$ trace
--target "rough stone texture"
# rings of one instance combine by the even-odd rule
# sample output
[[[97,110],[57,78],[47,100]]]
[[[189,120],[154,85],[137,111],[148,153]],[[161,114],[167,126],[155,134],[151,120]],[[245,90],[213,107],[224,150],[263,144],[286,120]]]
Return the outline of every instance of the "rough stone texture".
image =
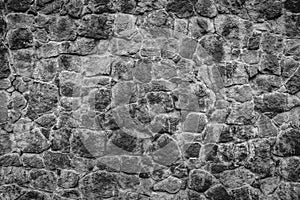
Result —
[[[300,10],[300,0],[0,0],[0,199],[7,200],[100,200],[105,199],[114,200],[300,200]]]

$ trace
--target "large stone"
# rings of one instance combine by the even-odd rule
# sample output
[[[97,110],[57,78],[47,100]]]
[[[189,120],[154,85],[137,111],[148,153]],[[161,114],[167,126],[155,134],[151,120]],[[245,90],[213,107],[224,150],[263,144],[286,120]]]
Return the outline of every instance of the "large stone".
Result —
[[[183,131],[197,133],[201,133],[204,129],[208,121],[206,115],[201,113],[189,113],[186,118],[185,123],[184,121]]]
[[[46,152],[45,152],[43,157],[46,167],[52,170],[57,169],[63,169],[70,168],[71,166],[70,156],[67,154],[58,153],[49,151],[48,151]]]
[[[84,197],[84,198],[92,200],[107,198],[113,197],[117,195],[118,193],[118,189],[116,177],[114,175],[103,172],[96,172],[90,174],[86,176],[80,181],[80,185],[79,187]]]
[[[298,69],[290,78],[286,83],[286,85],[287,91],[291,94],[295,94],[299,92],[300,90],[300,70],[298,67]]]
[[[139,60],[137,61],[133,70],[133,75],[137,81],[144,83],[148,83],[150,82],[152,78],[151,79],[152,69],[152,62],[149,60],[145,60]]]
[[[281,167],[281,172],[282,176],[285,180],[295,182],[299,182],[300,178],[300,170],[298,166],[300,166],[300,161],[298,157],[291,157],[284,160],[282,160]]]
[[[8,0],[7,4],[7,8],[10,10],[18,12],[24,12],[28,10],[33,2],[33,0]]]
[[[245,185],[250,184],[255,180],[255,176],[257,176],[251,172],[243,167],[232,170],[227,170],[220,174],[220,182],[226,187],[233,188],[237,188]]]
[[[51,111],[57,107],[58,99],[58,89],[53,85],[43,83],[35,82],[34,82],[30,88],[30,90],[29,95],[25,97],[28,101],[29,107],[27,113],[28,117],[32,119],[36,119],[37,118],[42,114],[44,114],[50,111]]]
[[[6,78],[10,75],[11,71],[9,66],[8,57],[8,52],[7,48],[4,47],[3,43],[1,43],[0,46],[0,79]]]
[[[50,25],[49,27],[51,40],[58,41],[71,40],[75,40],[76,36],[75,29],[76,31],[76,28],[74,24],[74,21],[68,17],[53,17],[51,20]]]
[[[166,192],[172,194],[173,194],[177,193],[180,189],[183,183],[184,182],[180,179],[173,177],[172,178],[171,176],[166,179],[162,181],[157,183],[153,186],[153,190],[156,191]]]
[[[264,95],[261,97],[256,97],[254,98],[255,108],[257,110],[264,113],[279,113],[283,112],[287,110],[287,95],[282,93],[274,92],[273,93],[269,93]]]
[[[274,154],[281,156],[299,156],[300,154],[300,131],[297,129],[288,129],[280,134],[277,139],[276,143],[274,147]]]
[[[217,8],[213,0],[198,0],[196,4],[195,5],[195,9],[196,11],[200,16],[207,17],[211,18],[216,16],[217,14]]]
[[[19,49],[31,47],[33,46],[33,36],[31,31],[27,28],[18,28],[9,32],[8,37],[9,45],[10,49],[14,50]]]
[[[34,169],[30,171],[30,176],[31,184],[34,188],[48,191],[52,191],[56,189],[57,185],[57,179],[55,174],[53,173],[55,172],[48,171],[41,169]]]
[[[82,36],[89,38],[102,39],[107,39],[112,33],[112,25],[113,21],[111,19],[110,20],[108,15],[103,14],[101,15],[86,15],[81,19],[81,23],[78,29],[78,33],[81,37]]]
[[[184,58],[190,59],[192,58],[197,46],[197,41],[191,38],[183,38],[181,42],[181,44],[179,54]]]
[[[73,188],[77,186],[79,181],[79,174],[73,171],[66,170],[62,170],[62,171],[58,180],[58,186],[60,186],[60,187],[68,189],[69,188]]]
[[[203,193],[211,187],[213,183],[213,176],[207,172],[202,170],[196,169],[190,172],[188,183],[188,188],[189,188],[197,192]]]
[[[300,11],[300,2],[297,0],[286,0],[284,3],[284,5],[285,9],[286,9],[291,12],[294,13],[299,13]]]
[[[176,14],[178,18],[185,18],[193,16],[194,14],[193,4],[189,1],[188,2],[184,0],[177,0],[170,2],[167,6],[167,8],[166,8],[168,12],[172,12]]]

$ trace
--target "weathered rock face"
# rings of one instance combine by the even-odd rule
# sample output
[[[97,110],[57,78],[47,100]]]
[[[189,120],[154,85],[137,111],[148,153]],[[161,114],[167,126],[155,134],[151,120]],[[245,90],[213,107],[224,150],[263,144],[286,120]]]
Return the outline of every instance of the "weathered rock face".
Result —
[[[300,0],[0,0],[0,199],[77,200],[252,200],[297,200],[300,196],[300,4]]]

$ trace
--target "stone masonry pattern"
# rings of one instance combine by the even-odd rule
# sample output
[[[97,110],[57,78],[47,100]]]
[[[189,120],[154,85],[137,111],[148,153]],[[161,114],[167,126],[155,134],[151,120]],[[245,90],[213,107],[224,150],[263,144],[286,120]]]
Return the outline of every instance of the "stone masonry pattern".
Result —
[[[300,0],[0,0],[0,200],[300,200]]]

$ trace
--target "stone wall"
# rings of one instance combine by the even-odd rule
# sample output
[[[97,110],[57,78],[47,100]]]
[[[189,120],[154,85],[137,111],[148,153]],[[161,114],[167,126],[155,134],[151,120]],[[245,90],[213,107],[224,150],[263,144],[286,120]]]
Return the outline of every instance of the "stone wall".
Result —
[[[300,200],[300,30],[300,0],[295,0],[0,0],[0,200],[68,200],[73,199],[92,200]]]

